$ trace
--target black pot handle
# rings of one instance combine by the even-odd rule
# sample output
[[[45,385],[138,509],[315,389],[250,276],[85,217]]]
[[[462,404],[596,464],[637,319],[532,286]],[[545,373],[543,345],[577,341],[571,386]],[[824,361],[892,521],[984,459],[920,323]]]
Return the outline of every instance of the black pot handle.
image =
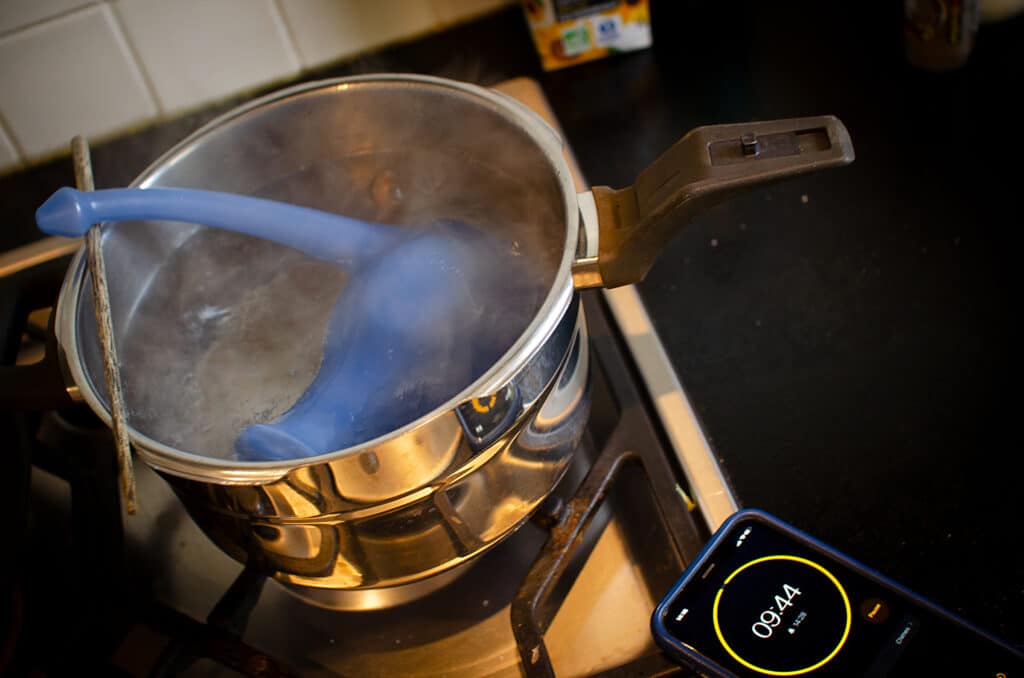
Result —
[[[34,310],[56,304],[56,300],[70,261],[69,253],[51,258],[45,258],[38,264],[9,273],[0,278],[0,362],[0,409],[25,411],[55,409],[72,404],[59,363],[57,344],[53,329],[53,313],[47,330],[45,354],[41,361],[27,365],[14,365],[29,314]]]

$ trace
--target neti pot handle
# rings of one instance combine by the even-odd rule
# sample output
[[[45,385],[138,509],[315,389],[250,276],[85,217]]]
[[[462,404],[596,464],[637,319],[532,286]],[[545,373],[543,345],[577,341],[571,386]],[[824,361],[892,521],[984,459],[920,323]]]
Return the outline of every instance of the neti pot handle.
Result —
[[[634,184],[620,190],[598,185],[578,197],[586,238],[573,272],[575,287],[613,287],[641,282],[671,237],[699,212],[749,188],[813,171],[846,165],[854,160],[854,150],[846,127],[835,117],[830,115],[759,122],[706,126],[692,130],[638,175]]]

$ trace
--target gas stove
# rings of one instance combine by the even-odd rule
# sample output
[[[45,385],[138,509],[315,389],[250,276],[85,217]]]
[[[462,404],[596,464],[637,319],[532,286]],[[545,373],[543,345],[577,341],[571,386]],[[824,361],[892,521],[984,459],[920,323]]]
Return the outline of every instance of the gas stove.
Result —
[[[482,557],[413,589],[375,591],[363,596],[303,595],[244,567],[224,554],[195,526],[165,482],[143,464],[136,465],[140,513],[125,517],[118,500],[113,448],[109,433],[84,407],[37,415],[5,415],[18,440],[18,461],[31,464],[25,544],[17,564],[7,654],[0,657],[17,669],[50,674],[96,669],[103,675],[195,675],[508,676],[663,675],[681,672],[655,648],[647,626],[654,605],[736,504],[634,289],[623,289],[582,294],[590,332],[593,402],[589,428],[565,478],[527,524]],[[520,79],[498,86],[555,123],[536,82]],[[64,268],[51,263],[58,284]]]

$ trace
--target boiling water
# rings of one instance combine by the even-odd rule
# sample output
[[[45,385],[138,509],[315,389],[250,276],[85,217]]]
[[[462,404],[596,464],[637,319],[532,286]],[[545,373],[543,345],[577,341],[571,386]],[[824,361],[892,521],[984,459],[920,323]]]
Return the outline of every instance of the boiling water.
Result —
[[[360,219],[406,225],[419,235],[450,221],[492,234],[483,245],[463,231],[451,244],[468,251],[455,260],[473,262],[465,270],[440,270],[453,302],[430,309],[430,265],[414,258],[401,260],[413,288],[364,304],[358,274],[276,244],[224,231],[201,229],[161,266],[119,337],[130,425],[164,444],[210,457],[235,458],[238,435],[252,424],[279,422],[307,391],[324,363],[345,373],[347,399],[314,422],[319,429],[312,448],[300,454],[327,452],[370,439],[432,410],[478,379],[523,333],[549,289],[561,252],[531,235],[539,227],[564,228],[564,217],[551,208],[552,200],[518,179],[466,164],[463,159],[409,154],[402,158],[373,156],[307,169],[305,174],[266,188],[261,196],[330,210]],[[323,188],[329,185],[351,187],[327,201]],[[367,317],[333,317],[339,305]],[[502,194],[500,206],[480,199]],[[353,339],[351,327],[362,328],[362,339]],[[331,342],[325,363],[325,338]]]
[[[314,378],[321,361],[325,329],[335,300],[345,284],[344,270],[262,241],[213,229],[200,231],[163,270],[138,308],[124,340],[120,342],[127,405],[132,426],[170,446],[220,458],[232,458],[236,436],[246,425],[275,419],[290,408]],[[250,263],[243,267],[223,266],[223,262],[237,260],[241,252]]]

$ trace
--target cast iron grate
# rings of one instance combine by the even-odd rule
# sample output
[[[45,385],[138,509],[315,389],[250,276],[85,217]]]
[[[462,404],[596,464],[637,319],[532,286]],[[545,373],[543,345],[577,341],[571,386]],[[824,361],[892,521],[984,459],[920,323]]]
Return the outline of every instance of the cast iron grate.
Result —
[[[48,413],[30,422],[37,432],[30,442],[32,464],[67,481],[71,491],[71,562],[77,570],[75,589],[107,592],[103,595],[80,593],[73,599],[80,613],[68,616],[80,640],[71,644],[71,656],[53,661],[55,665],[95,666],[115,674],[140,675],[119,665],[114,656],[127,642],[127,628],[143,625],[163,641],[150,650],[144,674],[157,677],[178,675],[206,659],[248,676],[268,677],[295,675],[286,664],[249,646],[243,639],[250,614],[258,602],[266,580],[255,568],[245,568],[202,622],[153,600],[135,601],[118,581],[127,566],[116,475],[107,430],[84,424],[63,413]],[[511,605],[511,622],[524,672],[530,678],[556,675],[543,639],[592,541],[584,538],[590,528],[601,524],[601,510],[617,493],[652,504],[669,550],[643,568],[652,582],[672,581],[700,549],[706,536],[685,506],[686,498],[678,479],[680,474],[666,450],[663,435],[650,415],[651,407],[619,338],[607,321],[607,310],[598,294],[584,293],[595,370],[614,400],[614,417],[597,407],[590,437],[602,449],[573,497],[564,501],[552,497],[536,514],[533,522],[549,531],[548,539],[522,581]],[[656,651],[603,673],[607,676],[665,676],[685,673]],[[104,614],[82,614],[81,609],[98,610],[106,606]],[[112,602],[110,592],[121,591]]]

